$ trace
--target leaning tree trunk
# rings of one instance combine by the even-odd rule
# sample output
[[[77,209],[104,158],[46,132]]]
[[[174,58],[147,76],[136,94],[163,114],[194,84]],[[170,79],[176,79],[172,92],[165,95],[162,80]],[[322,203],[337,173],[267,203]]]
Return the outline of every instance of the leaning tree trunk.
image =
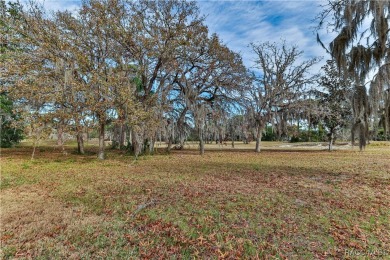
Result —
[[[98,159],[103,160],[105,159],[105,153],[104,149],[105,147],[104,143],[105,129],[105,123],[101,121],[99,125],[99,144]]]

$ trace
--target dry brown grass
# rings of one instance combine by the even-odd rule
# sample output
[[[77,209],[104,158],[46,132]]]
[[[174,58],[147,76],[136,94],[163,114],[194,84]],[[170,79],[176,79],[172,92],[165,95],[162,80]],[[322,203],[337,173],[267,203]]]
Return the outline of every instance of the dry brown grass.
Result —
[[[1,240],[2,258],[49,258],[53,259],[110,258],[211,258],[292,258],[301,259],[348,258],[355,259],[358,253],[364,258],[371,252],[370,258],[384,258],[390,251],[390,147],[385,143],[374,143],[364,152],[345,148],[331,153],[325,151],[326,147],[310,148],[305,146],[287,147],[277,143],[265,143],[265,150],[260,154],[256,154],[244,144],[233,150],[215,145],[209,146],[205,156],[201,157],[196,150],[173,151],[170,155],[162,153],[152,156],[143,156],[137,161],[120,151],[108,151],[108,160],[100,162],[93,153],[83,156],[72,154],[74,147],[67,147],[68,155],[62,154],[60,148],[44,146],[40,148],[34,161],[30,161],[31,150],[28,146],[2,150],[1,203]]]

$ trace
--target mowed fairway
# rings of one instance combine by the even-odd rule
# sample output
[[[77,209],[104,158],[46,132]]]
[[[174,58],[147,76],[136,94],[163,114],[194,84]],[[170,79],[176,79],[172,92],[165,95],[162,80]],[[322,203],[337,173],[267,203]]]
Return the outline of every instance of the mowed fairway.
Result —
[[[159,153],[153,156],[143,156],[136,161],[130,156],[119,151],[107,150],[108,158],[104,161],[98,161],[93,153],[83,156],[73,154],[74,147],[68,148],[68,155],[63,155],[59,148],[49,147],[39,148],[35,160],[31,161],[31,147],[2,149],[1,166],[1,247],[3,258],[87,259],[166,258],[176,259],[211,258],[309,259],[342,258],[382,258],[390,257],[390,147],[388,143],[374,143],[361,152],[356,149],[345,149],[329,152],[319,149],[278,148],[273,144],[265,144],[265,149],[259,154],[246,150],[224,148],[220,151],[216,145],[202,157],[196,150],[174,151],[170,154]]]

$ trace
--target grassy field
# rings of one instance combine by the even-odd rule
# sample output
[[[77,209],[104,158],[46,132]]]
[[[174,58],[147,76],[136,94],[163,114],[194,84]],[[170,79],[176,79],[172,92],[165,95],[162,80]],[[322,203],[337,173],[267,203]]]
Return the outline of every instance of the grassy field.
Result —
[[[72,146],[67,147],[67,154],[62,154],[60,148],[46,146],[38,148],[35,160],[30,160],[31,148],[27,146],[1,150],[1,258],[82,259],[134,259],[138,258],[151,259],[237,258],[256,259],[314,259],[341,258],[382,259],[390,256],[390,143],[373,143],[363,152],[353,149],[339,149],[333,152],[325,152],[326,147],[314,145],[310,146],[299,144],[293,147],[279,143],[264,143],[264,150],[259,154],[252,152],[247,145],[239,144],[236,149],[207,145],[205,156],[199,156],[194,144],[191,149],[166,154],[161,151],[153,156],[142,156],[135,162],[131,156],[119,151],[108,150],[108,160],[98,162],[92,146],[87,148],[90,153],[84,156],[76,155]]]

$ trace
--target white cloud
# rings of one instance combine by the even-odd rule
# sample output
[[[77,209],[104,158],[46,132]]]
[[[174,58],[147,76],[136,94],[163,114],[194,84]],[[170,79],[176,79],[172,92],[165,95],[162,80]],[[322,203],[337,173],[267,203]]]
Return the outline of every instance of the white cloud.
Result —
[[[305,1],[210,1],[198,1],[200,8],[202,14],[208,15],[206,19],[206,23],[209,27],[211,33],[216,32],[220,35],[221,39],[233,50],[242,54],[245,64],[249,67],[253,65],[253,55],[248,47],[249,43],[254,42],[266,42],[264,41],[279,42],[282,38],[289,44],[297,45],[299,49],[304,51],[304,58],[307,59],[318,56],[325,56],[326,60],[328,56],[325,51],[316,41],[316,36],[314,33],[314,27],[318,24],[314,20],[316,16],[321,10],[321,1],[313,1],[307,0]],[[323,65],[324,61],[313,69],[317,71]]]

